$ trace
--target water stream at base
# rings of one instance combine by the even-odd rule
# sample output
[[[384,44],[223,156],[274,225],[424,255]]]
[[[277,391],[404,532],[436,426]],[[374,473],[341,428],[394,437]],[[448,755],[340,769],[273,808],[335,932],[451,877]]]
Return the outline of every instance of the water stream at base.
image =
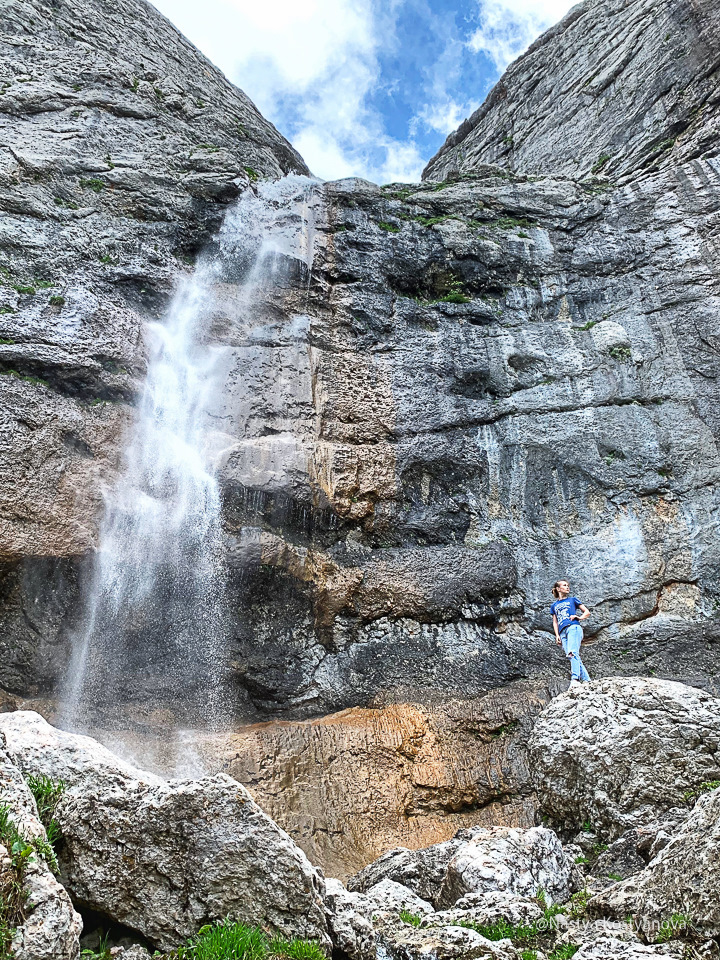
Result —
[[[228,344],[212,337],[212,323],[221,309],[226,330],[238,319],[247,328],[268,292],[280,279],[300,266],[309,283],[313,250],[312,200],[318,184],[305,177],[292,176],[248,190],[226,217],[213,248],[200,259],[192,277],[182,282],[163,322],[150,325],[151,345],[145,384],[125,450],[124,467],[115,485],[105,493],[105,509],[85,602],[82,629],[76,633],[61,699],[59,721],[63,727],[92,733],[96,727],[119,730],[128,725],[128,712],[137,717],[167,714],[166,722],[180,730],[183,720],[195,727],[219,728],[233,718],[233,693],[224,671],[230,612],[227,603],[219,468],[233,434],[221,431],[211,413],[224,389]],[[232,283],[233,301],[228,304],[226,283]],[[225,290],[220,309],[216,291]]]

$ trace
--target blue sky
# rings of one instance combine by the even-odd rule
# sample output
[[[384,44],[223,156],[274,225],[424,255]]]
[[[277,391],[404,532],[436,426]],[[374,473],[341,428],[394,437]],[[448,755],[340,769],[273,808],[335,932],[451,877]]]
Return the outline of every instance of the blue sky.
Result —
[[[453,129],[480,104],[507,64],[574,4],[565,0],[240,0],[154,0],[156,6],[197,46],[252,98],[258,107],[298,149],[314,173],[328,180],[354,175],[382,183],[395,180],[418,181],[422,168]]]

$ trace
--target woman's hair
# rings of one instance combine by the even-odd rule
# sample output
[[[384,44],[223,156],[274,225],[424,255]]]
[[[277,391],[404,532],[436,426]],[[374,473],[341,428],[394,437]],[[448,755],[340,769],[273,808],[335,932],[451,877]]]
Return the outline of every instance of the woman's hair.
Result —
[[[563,579],[556,581],[552,588],[552,594],[557,600],[559,597],[557,590],[558,585],[562,582],[567,582],[564,577]]]

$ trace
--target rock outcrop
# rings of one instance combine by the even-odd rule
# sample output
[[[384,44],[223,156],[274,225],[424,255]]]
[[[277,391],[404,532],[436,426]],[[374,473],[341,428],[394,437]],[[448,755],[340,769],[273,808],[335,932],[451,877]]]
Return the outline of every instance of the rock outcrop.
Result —
[[[284,936],[314,939],[329,947],[322,897],[325,888],[321,877],[294,843],[259,808],[240,784],[223,774],[192,781],[162,781],[111,759],[113,755],[90,739],[56,730],[32,713],[3,714],[2,727],[10,755],[25,773],[63,779],[67,786],[56,813],[64,841],[59,856],[63,880],[75,901],[133,929],[164,950],[179,946],[205,923],[227,917],[265,926]]]
[[[21,773],[2,743],[0,747],[0,806],[11,826],[11,831],[3,829],[0,838],[0,895],[4,925],[2,934],[11,933],[11,944],[1,943],[0,948],[4,953],[8,946],[15,960],[77,960],[80,954],[81,917],[76,912],[66,891],[55,877],[48,859],[52,852],[32,794]],[[38,840],[42,841],[42,846],[34,844]],[[20,896],[21,906],[16,905]]]
[[[540,889],[544,891],[549,903],[566,901],[570,895],[572,869],[555,834],[551,831],[537,827],[528,829],[493,827],[459,831],[454,839],[419,851],[392,850],[364,869],[349,882],[349,889],[369,893],[384,879],[399,882],[436,907],[448,908],[469,894],[498,892],[534,897]]]
[[[720,779],[720,700],[704,692],[679,684],[647,678],[608,679],[577,687],[554,699],[537,719],[530,742],[531,764],[541,810],[560,828],[577,830],[587,821],[603,837],[614,839],[626,831],[661,819],[672,808],[685,808],[702,784]]]
[[[683,918],[698,934],[707,938],[720,938],[720,906],[717,893],[720,882],[720,781],[714,781],[719,787],[700,797],[690,815],[657,856],[640,872],[594,897],[589,906],[595,914],[616,916],[622,918],[632,913],[641,929],[650,937],[656,937],[672,917]]]
[[[449,839],[459,828],[496,825],[531,827],[536,821],[536,805],[527,762],[527,740],[535,717],[556,691],[541,683],[522,682],[472,701],[450,700],[438,708],[399,704],[371,709],[355,708],[312,721],[280,721],[243,727],[228,736],[202,742],[198,749],[212,756],[214,763],[246,786],[260,806],[289,834],[311,859],[331,875],[344,879],[399,844],[415,849]]]
[[[455,131],[425,169],[423,177],[442,181],[450,175],[475,173],[483,164],[497,163],[518,173],[538,175],[549,174],[580,178],[599,172],[627,182],[636,174],[716,154],[720,119],[720,57],[717,45],[720,13],[713,0],[666,0],[650,4],[640,0],[587,0],[576,5],[557,26],[546,32],[507,71],[478,110]]]

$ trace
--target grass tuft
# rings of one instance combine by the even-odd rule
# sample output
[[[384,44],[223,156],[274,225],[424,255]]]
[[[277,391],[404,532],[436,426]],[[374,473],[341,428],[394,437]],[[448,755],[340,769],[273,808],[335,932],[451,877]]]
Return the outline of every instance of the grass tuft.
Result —
[[[187,946],[181,948],[173,956],[180,960],[272,960],[272,958],[288,958],[288,960],[326,960],[325,954],[317,942],[298,939],[287,940],[279,937],[271,938],[260,928],[225,919],[226,920],[202,927],[194,937],[189,940]]]
[[[410,925],[414,927],[419,927],[422,920],[421,916],[406,909],[402,909],[399,914],[399,918],[402,922]]]

